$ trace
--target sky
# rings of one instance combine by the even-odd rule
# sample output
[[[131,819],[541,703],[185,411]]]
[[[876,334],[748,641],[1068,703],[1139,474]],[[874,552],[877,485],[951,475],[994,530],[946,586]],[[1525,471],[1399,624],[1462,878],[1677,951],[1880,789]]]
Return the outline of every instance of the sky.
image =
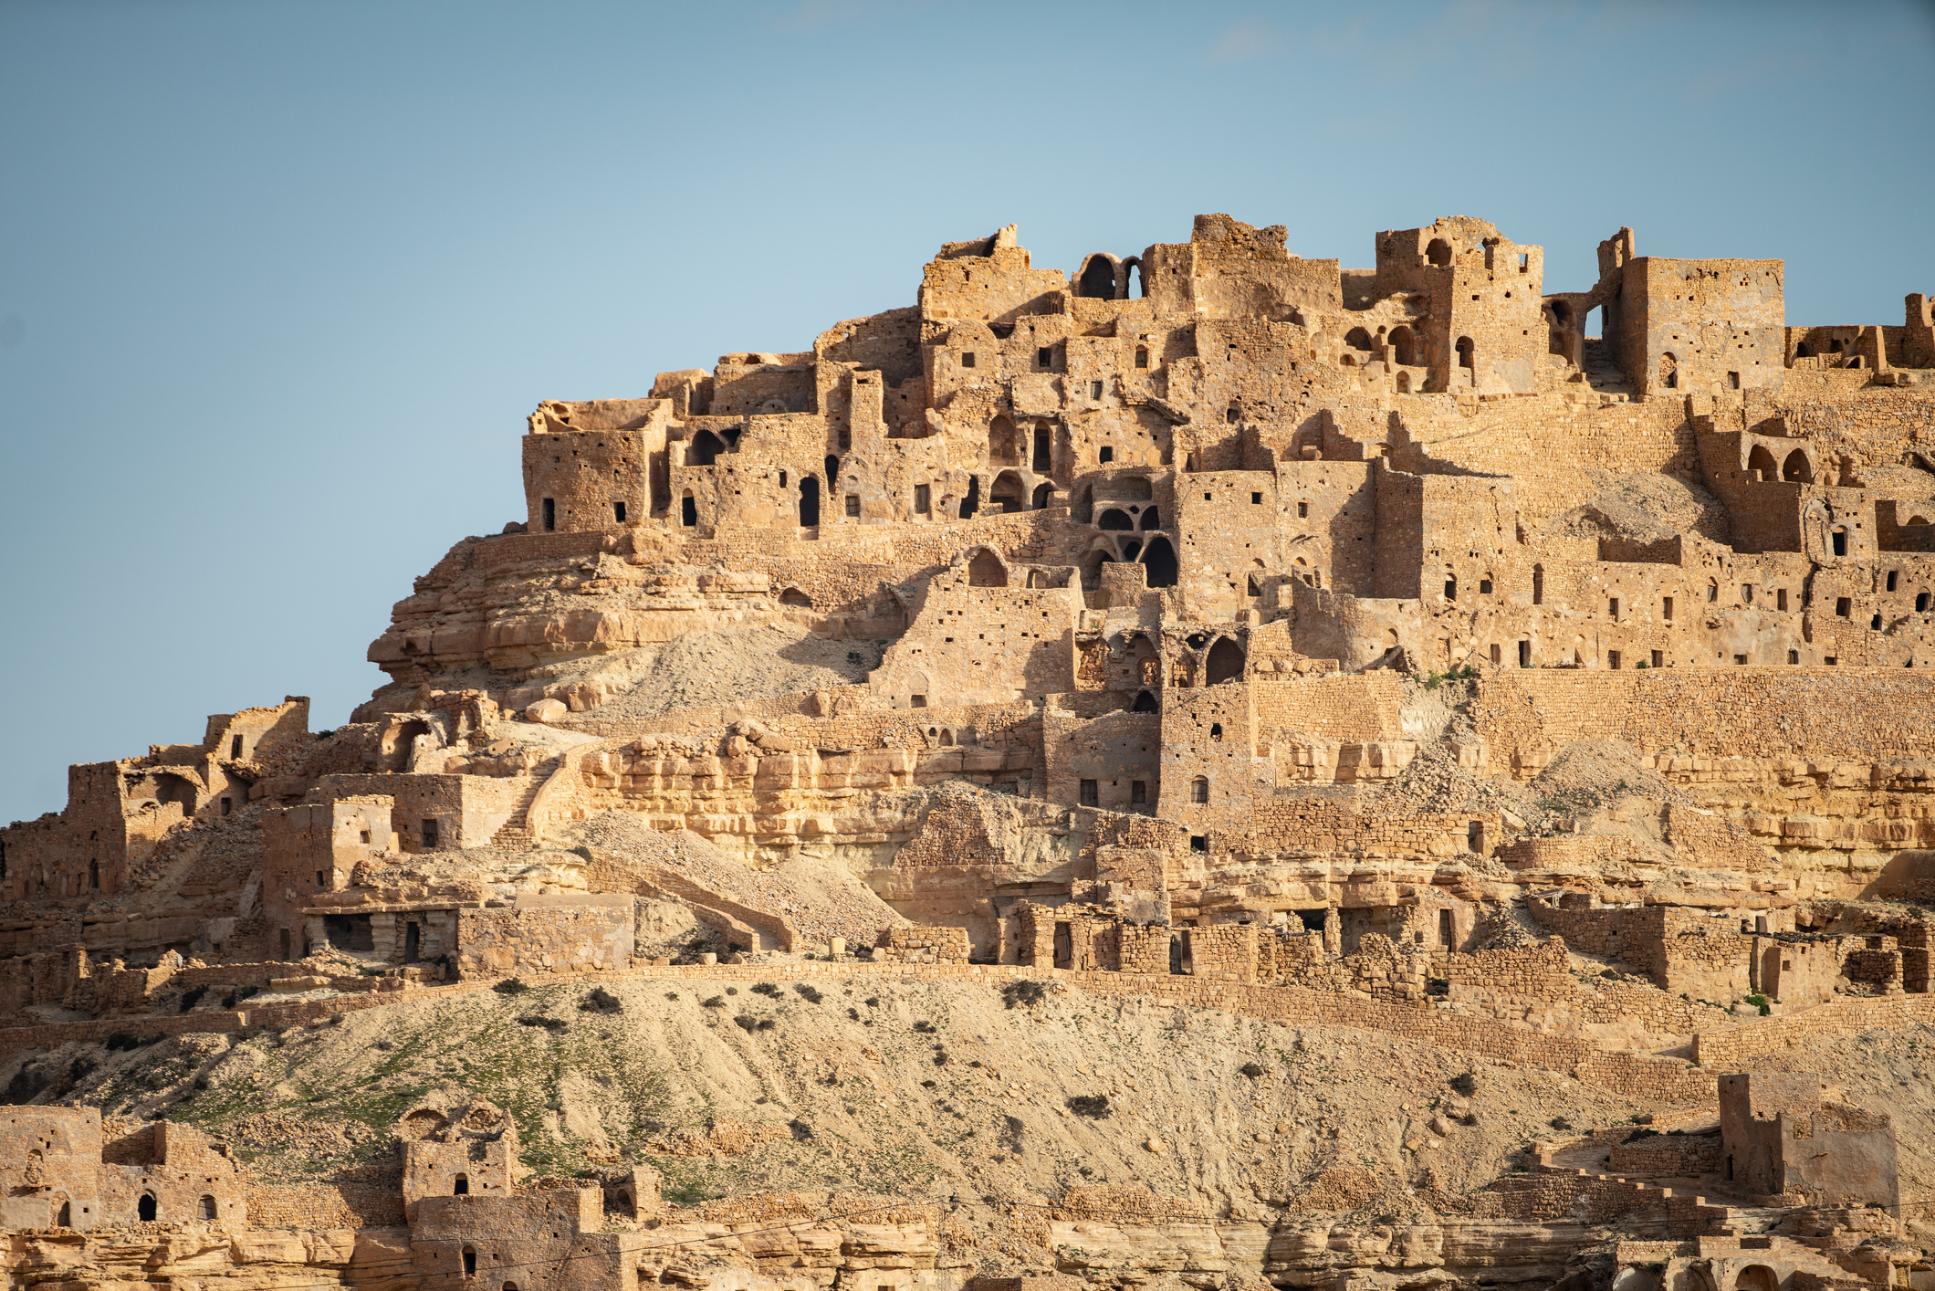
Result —
[[[1547,291],[1590,287],[1596,242],[1628,224],[1643,255],[1784,257],[1791,323],[1901,322],[1904,293],[1935,290],[1935,3],[1433,3],[1328,5],[746,0],[726,5],[0,0],[0,388],[10,409],[0,448],[0,823],[60,807],[68,765],[201,738],[206,715],[308,694],[318,729],[338,725],[383,679],[363,657],[395,603],[453,542],[523,518],[518,436],[539,400],[642,395],[656,371],[709,365],[729,350],[802,350],[832,322],[914,302],[922,263],[941,245],[1016,223],[1037,264],[1074,270],[1085,253],[1185,240],[1198,211],[1287,226],[1291,251],[1368,267],[1374,233],[1469,213],[1546,250]]]

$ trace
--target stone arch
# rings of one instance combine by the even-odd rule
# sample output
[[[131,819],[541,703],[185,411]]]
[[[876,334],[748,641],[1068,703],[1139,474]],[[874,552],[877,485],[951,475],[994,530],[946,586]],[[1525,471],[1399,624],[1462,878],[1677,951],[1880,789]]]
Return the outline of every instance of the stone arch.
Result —
[[[726,448],[724,441],[709,429],[701,429],[693,437],[687,451],[686,466],[711,466]]]
[[[1345,335],[1344,342],[1346,346],[1367,356],[1372,353],[1374,346],[1372,338],[1368,330],[1361,326],[1350,329]]]
[[[1224,635],[1211,644],[1205,656],[1205,685],[1211,685],[1242,680],[1245,671],[1246,657],[1243,647],[1231,638]]]
[[[1005,414],[999,414],[991,422],[989,432],[989,459],[997,464],[1020,466],[1022,459],[1022,438],[1014,421]]]
[[[1032,509],[1038,510],[1047,508],[1052,500],[1053,492],[1053,484],[1045,481],[1038,484],[1034,491],[1032,499]]]
[[[995,477],[989,493],[989,500],[992,506],[1002,513],[1015,513],[1025,509],[1025,486],[1019,473],[1013,470],[1004,470]]]
[[[137,1202],[137,1217],[140,1222],[155,1222],[158,1216],[158,1205],[156,1197],[150,1192],[143,1192]]]
[[[1141,553],[1143,548],[1142,540],[1135,538],[1120,540],[1120,549],[1118,559],[1124,562],[1134,562]]]
[[[1678,370],[1678,361],[1676,355],[1669,351],[1662,354],[1658,371],[1658,385],[1663,389],[1677,389],[1679,381]]]
[[[1145,531],[1161,528],[1159,509],[1153,504],[1144,509],[1138,518],[1138,528]]]
[[[1769,1266],[1762,1264],[1753,1264],[1741,1269],[1736,1276],[1733,1285],[1735,1291],[1779,1291],[1781,1280],[1778,1274]]]
[[[1122,262],[1124,287],[1123,298],[1140,298],[1146,296],[1147,286],[1142,264],[1139,257],[1130,257]]]
[[[1131,704],[1130,711],[1141,713],[1154,713],[1159,711],[1157,700],[1153,692],[1148,689],[1142,689],[1137,692]]]
[[[1450,244],[1445,238],[1434,238],[1428,243],[1425,253],[1427,262],[1431,265],[1439,267],[1449,267],[1452,261],[1452,249]]]
[[[1475,344],[1470,336],[1459,337],[1455,346],[1458,366],[1473,373],[1475,378]]]
[[[1116,507],[1109,507],[1101,512],[1095,522],[1097,528],[1106,531],[1130,531],[1136,526],[1128,512]]]
[[[1796,448],[1788,456],[1782,465],[1781,478],[1788,482],[1812,483],[1814,477],[1811,465],[1803,449]]]
[[[1760,481],[1772,481],[1779,478],[1779,469],[1773,455],[1764,444],[1756,444],[1750,452],[1747,464],[1748,473]]]
[[[1009,583],[1009,572],[1005,563],[997,552],[985,546],[977,549],[967,563],[969,586],[992,587],[1007,587]]]
[[[1146,570],[1146,584],[1152,588],[1175,587],[1179,572],[1179,564],[1174,548],[1165,535],[1157,534],[1141,552],[1140,559]]]
[[[1082,298],[1113,299],[1117,296],[1118,265],[1113,257],[1105,253],[1092,253],[1085,261],[1077,276],[1075,295]]]
[[[1153,497],[1153,486],[1149,476],[1130,474],[1115,477],[1112,483],[1114,490],[1119,498],[1125,501],[1150,501]]]
[[[810,596],[798,588],[789,586],[782,591],[779,598],[779,604],[790,607],[808,609],[812,608],[812,600]]]
[[[1392,329],[1387,338],[1394,363],[1405,366],[1423,366],[1422,344],[1416,333],[1409,326],[1401,325]]]

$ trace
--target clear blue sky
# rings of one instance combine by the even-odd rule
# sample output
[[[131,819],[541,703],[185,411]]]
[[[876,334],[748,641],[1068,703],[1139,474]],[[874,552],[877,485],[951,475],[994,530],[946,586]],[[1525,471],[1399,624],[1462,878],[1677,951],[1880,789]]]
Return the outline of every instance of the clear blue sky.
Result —
[[[521,518],[518,434],[538,400],[643,394],[655,370],[707,365],[728,349],[801,349],[831,321],[912,302],[922,261],[940,244],[1015,222],[1038,263],[1072,270],[1085,252],[1183,239],[1199,210],[1288,225],[1291,250],[1367,266],[1374,232],[1472,213],[1547,249],[1547,289],[1588,287],[1596,240],[1629,223],[1644,254],[1786,258],[1790,321],[1899,323],[1904,292],[1935,289],[1935,19],[1924,5],[1419,3],[1414,5],[781,3],[690,4],[0,2],[0,487],[0,822],[60,806],[66,765],[199,737],[205,714],[306,692],[332,726],[380,680],[362,654],[410,583],[457,539]]]

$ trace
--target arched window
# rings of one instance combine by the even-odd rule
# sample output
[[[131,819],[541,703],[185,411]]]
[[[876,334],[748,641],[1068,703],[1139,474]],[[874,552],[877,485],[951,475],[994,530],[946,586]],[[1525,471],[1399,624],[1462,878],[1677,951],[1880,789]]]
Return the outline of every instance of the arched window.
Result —
[[[152,1193],[143,1193],[139,1198],[137,1205],[137,1217],[142,1222],[152,1222],[156,1220],[158,1211],[157,1201]]]
[[[1126,286],[1125,297],[1146,297],[1146,280],[1139,258],[1132,257],[1124,262],[1125,268]]]
[[[1078,297],[1106,299],[1113,299],[1116,294],[1116,264],[1108,255],[1096,253],[1088,257],[1078,276],[1075,293]]]
[[[1241,680],[1245,666],[1245,655],[1241,646],[1228,637],[1220,637],[1210,648],[1206,657],[1205,684],[1212,685]]]
[[[1475,372],[1475,346],[1473,340],[1469,337],[1460,337],[1456,344],[1456,352],[1458,356],[1458,365],[1462,368]]]
[[[1205,777],[1199,776],[1192,779],[1191,792],[1191,801],[1196,804],[1206,805],[1210,802],[1209,789],[1209,780]]]
[[[1039,510],[1047,507],[1050,503],[1053,493],[1053,484],[1044,481],[1036,487],[1032,500],[1033,509]]]
[[[215,1220],[218,1215],[218,1208],[216,1200],[212,1195],[202,1195],[199,1200],[200,1217],[205,1220]]]
[[[1432,266],[1445,267],[1450,266],[1452,259],[1452,250],[1449,242],[1441,238],[1434,238],[1426,247],[1426,259]]]
[[[829,454],[824,459],[823,466],[826,482],[826,486],[829,491],[836,487],[840,466],[840,460],[838,456]]]
[[[1747,465],[1749,475],[1762,482],[1775,480],[1779,473],[1774,456],[1765,445],[1755,445],[1750,452]]]
[[[1808,458],[1803,450],[1796,448],[1788,456],[1782,466],[1782,479],[1789,482],[1812,483],[1813,473]]]
[[[469,1195],[469,1182],[467,1174],[459,1173],[455,1178],[453,1184],[453,1195]]]
[[[1223,737],[1223,728],[1221,723],[1212,723],[1210,730],[1210,740],[1220,742]]]
[[[56,1225],[63,1228],[72,1227],[72,1209],[70,1201],[62,1200],[56,1218]]]
[[[1099,529],[1113,531],[1127,531],[1133,529],[1134,525],[1128,513],[1118,508],[1111,507],[1102,511],[1096,520],[1096,525]]]
[[[1354,327],[1347,332],[1344,339],[1347,346],[1368,355],[1374,348],[1372,339],[1369,332],[1364,327]]]
[[[1173,547],[1165,535],[1158,535],[1151,540],[1141,554],[1141,562],[1146,568],[1146,585],[1152,588],[1175,587],[1179,571],[1177,558]]]
[[[1153,713],[1159,711],[1155,695],[1145,688],[1137,693],[1129,711],[1143,713]]]

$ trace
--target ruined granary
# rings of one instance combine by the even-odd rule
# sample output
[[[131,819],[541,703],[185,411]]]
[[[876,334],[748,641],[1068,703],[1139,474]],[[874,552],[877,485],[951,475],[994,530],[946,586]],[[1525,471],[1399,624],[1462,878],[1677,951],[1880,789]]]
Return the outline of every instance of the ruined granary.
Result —
[[[1284,231],[1202,215],[1186,241],[1038,269],[1012,229],[939,249],[912,305],[834,325],[797,353],[742,353],[654,379],[645,397],[541,404],[522,439],[527,516],[457,545],[415,584],[369,652],[389,681],[341,727],[312,731],[303,698],[211,718],[201,741],[71,770],[67,806],[0,834],[0,1266],[16,1286],[150,1284],[536,1291],[579,1286],[895,1291],[1102,1286],[1543,1285],[1671,1291],[1934,1285],[1935,1101],[1921,1078],[1935,1016],[1935,312],[1915,293],[1900,325],[1790,326],[1780,261],[1659,259],[1624,228],[1599,246],[1597,282],[1549,292],[1542,252],[1468,216],[1376,235],[1370,269],[1292,255]]]

